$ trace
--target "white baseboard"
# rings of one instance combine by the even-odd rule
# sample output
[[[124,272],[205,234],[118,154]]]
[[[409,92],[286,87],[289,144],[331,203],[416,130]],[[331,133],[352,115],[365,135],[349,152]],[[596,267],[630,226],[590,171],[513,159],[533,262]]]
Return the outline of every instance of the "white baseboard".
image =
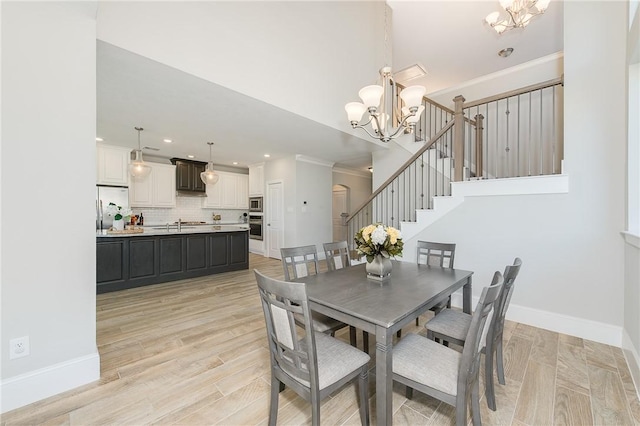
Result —
[[[637,351],[633,344],[629,335],[625,330],[623,333],[622,345],[622,349],[633,380],[638,397],[640,398],[640,356]]]
[[[622,347],[622,342],[623,328],[603,323],[535,309],[512,304],[510,304],[506,317],[509,320],[581,338],[617,347]],[[462,307],[462,294],[460,290],[452,295],[452,305],[458,307]],[[476,305],[478,301],[478,297],[473,297],[472,307]]]
[[[97,349],[94,353],[57,364],[7,379],[0,382],[0,414],[72,389],[100,379],[100,358]]]

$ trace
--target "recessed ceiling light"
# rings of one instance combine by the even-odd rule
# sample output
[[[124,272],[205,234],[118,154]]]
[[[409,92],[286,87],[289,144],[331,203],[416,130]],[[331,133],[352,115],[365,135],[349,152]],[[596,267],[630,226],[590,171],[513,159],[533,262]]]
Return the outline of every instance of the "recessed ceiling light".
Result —
[[[238,163],[239,162],[235,161],[231,164],[236,165],[238,165]]]
[[[498,56],[505,58],[509,56],[513,53],[514,49],[510,47],[501,50],[498,52]]]
[[[104,140],[104,139],[99,137],[96,137],[95,140],[99,142],[105,141]]]
[[[194,157],[194,155],[187,155],[187,157],[193,159]]]
[[[266,158],[269,158],[270,156],[270,154],[264,154],[265,159]]]
[[[162,140],[166,143],[172,143],[172,140],[170,139],[164,139]]]

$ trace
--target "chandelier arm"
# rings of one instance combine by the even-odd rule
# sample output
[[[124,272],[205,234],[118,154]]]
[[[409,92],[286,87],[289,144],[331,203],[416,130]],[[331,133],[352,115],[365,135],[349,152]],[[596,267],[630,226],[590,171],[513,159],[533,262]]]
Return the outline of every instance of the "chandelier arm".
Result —
[[[372,134],[367,128],[360,125],[357,125],[353,128],[359,128],[365,131],[369,136],[373,138],[382,140],[382,136],[381,138],[380,134]]]
[[[400,131],[404,131],[406,128],[405,124],[408,118],[409,118],[416,115],[413,113],[404,118],[398,126],[398,127],[392,135],[388,136],[389,138],[390,139],[396,137],[399,133]],[[413,128],[410,124],[409,128]]]

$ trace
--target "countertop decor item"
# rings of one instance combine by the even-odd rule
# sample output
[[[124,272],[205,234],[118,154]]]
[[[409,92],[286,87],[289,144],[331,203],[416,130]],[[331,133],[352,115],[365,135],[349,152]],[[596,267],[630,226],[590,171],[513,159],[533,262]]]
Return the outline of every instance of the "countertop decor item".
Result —
[[[124,230],[125,222],[130,222],[130,217],[132,213],[131,209],[119,206],[112,202],[110,202],[106,210],[106,214],[113,217],[113,229],[120,231]]]
[[[389,279],[392,268],[392,264],[389,258],[402,255],[403,243],[400,232],[396,229],[388,225],[388,227],[378,223],[369,225],[362,228],[356,233],[354,240],[356,244],[356,249],[359,254],[366,256],[367,261],[366,270],[369,278],[376,280],[383,281]]]

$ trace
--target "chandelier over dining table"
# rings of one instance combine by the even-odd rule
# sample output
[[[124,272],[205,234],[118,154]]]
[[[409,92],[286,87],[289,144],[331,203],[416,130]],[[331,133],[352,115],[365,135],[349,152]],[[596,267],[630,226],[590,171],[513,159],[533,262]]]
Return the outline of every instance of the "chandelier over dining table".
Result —
[[[349,102],[345,107],[352,128],[361,128],[370,136],[383,142],[387,142],[403,133],[412,133],[424,109],[422,102],[426,90],[424,86],[415,85],[404,88],[399,93],[399,97],[404,106],[399,105],[398,94],[399,89],[392,75],[391,67],[385,66],[380,71],[381,85],[368,85],[358,92],[362,102]],[[364,112],[368,112],[367,122],[362,123]],[[396,127],[392,126],[394,122],[398,123]]]

